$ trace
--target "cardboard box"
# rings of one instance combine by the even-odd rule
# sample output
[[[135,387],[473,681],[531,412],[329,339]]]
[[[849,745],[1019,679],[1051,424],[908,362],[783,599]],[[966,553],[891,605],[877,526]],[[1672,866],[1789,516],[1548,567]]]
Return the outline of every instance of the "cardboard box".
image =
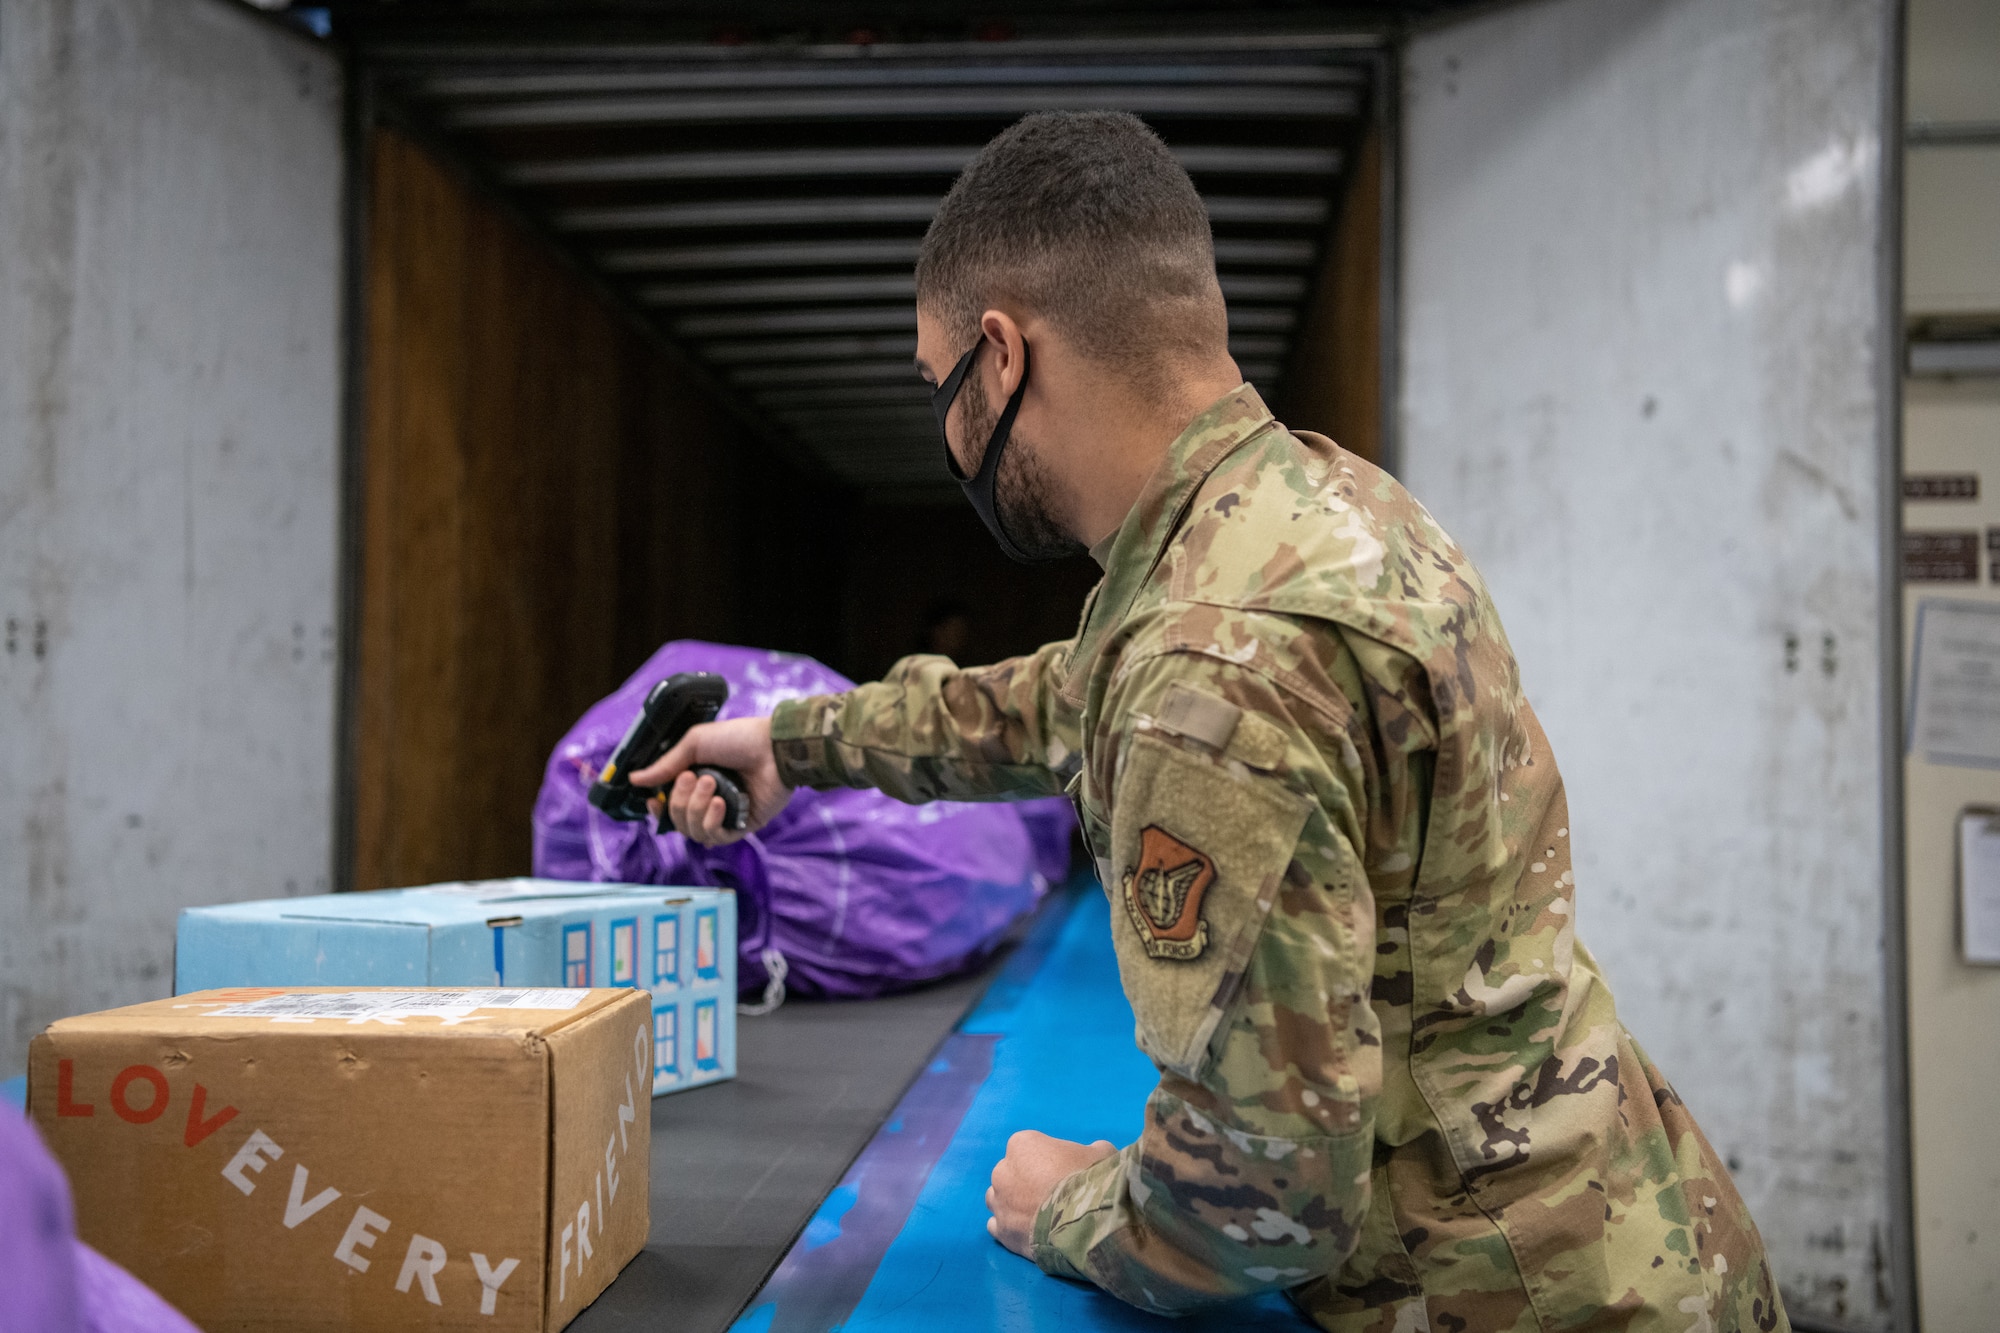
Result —
[[[30,1051],[29,1112],[70,1177],[80,1237],[151,1285],[209,1333],[275,1329],[559,1330],[600,1293],[644,1243],[649,1229],[650,1132],[643,1081],[651,1063],[651,1017],[644,993],[628,989],[441,991],[256,990],[200,993],[62,1020],[34,1039]]]
[[[727,890],[516,879],[240,903],[184,910],[179,921],[175,991],[252,986],[625,986],[651,993],[656,1054],[653,1093],[659,1095],[735,1076],[736,896]]]

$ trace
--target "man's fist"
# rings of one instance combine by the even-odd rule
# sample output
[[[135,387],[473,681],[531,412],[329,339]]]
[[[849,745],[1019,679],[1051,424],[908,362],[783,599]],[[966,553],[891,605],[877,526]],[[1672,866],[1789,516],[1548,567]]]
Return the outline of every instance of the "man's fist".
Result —
[[[656,762],[630,775],[634,786],[665,788],[662,799],[673,827],[692,840],[710,846],[733,842],[768,823],[788,803],[792,790],[780,781],[771,746],[769,717],[753,717],[698,725],[689,729],[679,742]],[[724,828],[727,808],[710,777],[695,775],[691,770],[698,765],[732,769],[743,778],[749,807],[744,830]]]
[[[1034,1131],[1022,1131],[1011,1135],[1005,1157],[993,1169],[991,1185],[984,1196],[991,1215],[987,1225],[988,1233],[1013,1252],[1032,1260],[1032,1243],[1035,1220],[1044,1203],[1064,1179],[1118,1151],[1109,1141],[1100,1140],[1088,1145],[1062,1140]]]

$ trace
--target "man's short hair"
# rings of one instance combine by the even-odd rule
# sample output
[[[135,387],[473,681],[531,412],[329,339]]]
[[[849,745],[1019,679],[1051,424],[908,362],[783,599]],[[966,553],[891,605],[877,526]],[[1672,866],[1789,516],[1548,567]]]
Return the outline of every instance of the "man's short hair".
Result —
[[[926,232],[916,269],[916,300],[972,346],[983,310],[1011,300],[1044,317],[1083,354],[1145,380],[1174,361],[1227,351],[1227,315],[1216,277],[1208,214],[1191,180],[1158,136],[1128,112],[1041,112],[1026,116],[990,141],[958,176]]]

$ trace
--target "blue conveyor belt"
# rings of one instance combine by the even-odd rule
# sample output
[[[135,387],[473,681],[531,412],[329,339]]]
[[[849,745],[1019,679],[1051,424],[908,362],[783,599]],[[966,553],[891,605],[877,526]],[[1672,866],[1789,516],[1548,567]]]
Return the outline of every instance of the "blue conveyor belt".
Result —
[[[1236,1303],[1190,1319],[1168,1321],[1141,1313],[1087,1286],[1052,1278],[997,1245],[985,1233],[984,1190],[1011,1133],[1027,1127],[1072,1140],[1128,1142],[1137,1135],[1156,1071],[1134,1045],[1132,1014],[1121,990],[1110,940],[1108,903],[1093,884],[1072,887],[1070,910],[1047,912],[974,1011],[964,1020],[828,1198],[737,1323],[732,1333],[888,1333],[991,1329],[1019,1333],[1076,1329],[1299,1330],[1311,1327],[1280,1297]]]

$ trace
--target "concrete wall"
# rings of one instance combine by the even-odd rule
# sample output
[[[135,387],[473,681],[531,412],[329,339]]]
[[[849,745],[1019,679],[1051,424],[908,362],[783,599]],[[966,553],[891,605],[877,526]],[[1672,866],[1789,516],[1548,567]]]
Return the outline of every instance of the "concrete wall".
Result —
[[[1887,1327],[1894,1288],[1884,979],[1883,530],[1879,265],[1886,0],[1554,0],[1508,8],[1416,39],[1406,57],[1403,470],[1410,484],[1486,572],[1569,784],[1576,841],[1580,932],[1606,966],[1627,1023],[1667,1072],[1729,1163],[1767,1239],[1792,1312],[1821,1326]]]
[[[0,6],[0,642],[0,1075],[21,1071],[27,1038],[57,1016],[168,993],[175,915],[183,905],[328,888],[334,759],[341,224],[340,91],[333,59],[221,0],[8,0]]]
[[[1905,759],[1907,932],[1914,1193],[1920,1306],[1924,1327],[1937,1333],[1985,1333],[2000,1308],[2000,1158],[1993,1149],[2000,1090],[2000,969],[1965,964],[1957,932],[1956,819],[1965,806],[2000,807],[2000,772],[1932,763],[1919,751]],[[1905,307],[1911,317],[1977,314],[2000,324],[2000,143],[1990,137],[1982,144],[1911,147],[1905,184]],[[1982,479],[1977,501],[1917,501],[1903,505],[1906,530],[1979,531],[2000,525],[2000,376],[1955,381],[1911,380],[1904,388],[1904,468],[1911,473],[1972,472]],[[1935,126],[2000,125],[2000,7],[1987,0],[1913,0],[1909,11],[1908,110],[1911,121]],[[1924,598],[2000,603],[2000,582],[1987,564],[1978,583],[1905,585],[1906,626]]]

